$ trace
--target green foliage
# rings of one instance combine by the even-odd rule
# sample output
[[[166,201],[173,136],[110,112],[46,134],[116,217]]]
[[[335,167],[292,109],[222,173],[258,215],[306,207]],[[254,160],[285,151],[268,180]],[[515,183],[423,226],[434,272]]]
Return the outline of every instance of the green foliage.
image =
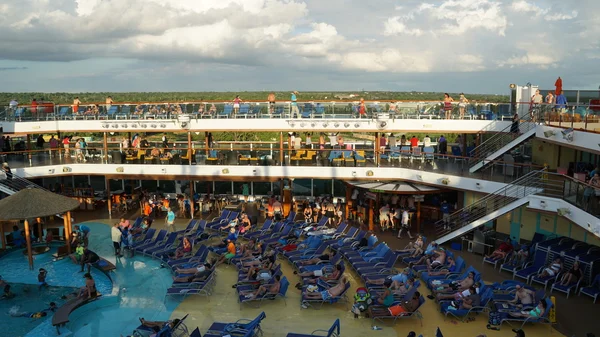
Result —
[[[34,97],[39,101],[49,101],[59,104],[70,104],[78,96],[82,103],[104,103],[107,96],[111,96],[116,104],[123,102],[140,102],[144,103],[157,102],[217,101],[232,101],[237,94],[244,100],[253,101],[266,101],[269,92],[260,91],[258,92],[123,92],[67,93],[0,93],[0,104],[7,105],[10,100],[15,99],[22,104],[28,104]],[[304,101],[310,100],[355,101],[362,97],[366,100],[374,101],[441,101],[444,93],[428,92],[409,92],[375,91],[373,92],[300,92],[297,100]],[[466,94],[467,99],[495,103],[508,102],[510,96],[506,95],[482,94]],[[290,100],[290,92],[279,92],[275,92],[277,100]],[[452,96],[458,99],[458,93],[451,93]],[[352,93],[356,97],[349,98]]]

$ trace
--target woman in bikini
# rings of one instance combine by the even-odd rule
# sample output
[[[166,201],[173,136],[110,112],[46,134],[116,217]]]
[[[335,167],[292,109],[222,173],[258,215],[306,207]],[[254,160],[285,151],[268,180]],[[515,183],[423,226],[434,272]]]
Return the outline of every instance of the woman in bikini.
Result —
[[[81,288],[79,293],[79,297],[88,299],[92,299],[98,296],[97,291],[95,284],[95,282],[90,273],[86,273],[84,276],[85,280],[85,286]]]

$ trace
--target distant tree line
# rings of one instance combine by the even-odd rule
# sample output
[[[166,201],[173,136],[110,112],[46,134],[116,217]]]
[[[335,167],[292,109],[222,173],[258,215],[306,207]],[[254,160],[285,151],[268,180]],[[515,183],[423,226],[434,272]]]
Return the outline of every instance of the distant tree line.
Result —
[[[267,101],[268,91],[245,91],[243,92],[113,92],[73,93],[43,93],[39,92],[25,93],[0,93],[0,105],[6,105],[15,98],[19,103],[24,104],[31,102],[34,98],[38,101],[50,101],[57,104],[70,104],[76,96],[83,103],[103,103],[107,96],[111,96],[115,103],[124,102],[175,102],[198,101],[232,101],[237,94],[244,100],[253,101]],[[363,98],[370,101],[441,101],[444,93],[436,92],[417,92],[371,91],[369,92],[299,92],[298,97],[299,101],[312,100],[353,101]],[[474,94],[464,93],[468,99],[482,102],[499,103],[508,102],[509,95],[483,94]],[[277,100],[289,100],[291,92],[286,91],[275,91]],[[457,100],[459,93],[450,93]]]

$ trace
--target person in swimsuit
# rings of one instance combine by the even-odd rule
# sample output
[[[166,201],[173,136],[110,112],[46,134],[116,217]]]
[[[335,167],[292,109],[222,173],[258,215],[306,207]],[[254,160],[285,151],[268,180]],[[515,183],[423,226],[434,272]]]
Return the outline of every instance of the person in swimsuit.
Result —
[[[459,97],[459,119],[463,119],[467,104],[469,103],[469,100],[465,97],[464,93],[461,93]]]
[[[444,96],[443,103],[443,107],[445,115],[445,119],[451,119],[452,107],[453,98],[447,93],[445,93]]]
[[[534,302],[535,296],[535,292],[520,285],[516,285],[515,288],[516,289],[515,294],[515,298],[507,303],[508,304],[515,307],[522,308],[523,306],[527,306],[531,307]]]
[[[281,275],[275,275],[273,284],[269,284],[261,285],[256,291],[240,292],[240,295],[245,295],[246,298],[255,298],[262,297],[268,294],[272,294],[273,295],[278,294],[281,286],[280,279],[281,281]]]
[[[86,273],[84,276],[85,280],[85,286],[81,288],[78,297],[86,299],[92,299],[98,296],[97,290],[95,284],[95,282],[90,273]]]
[[[510,316],[515,317],[528,318],[535,319],[539,318],[543,316],[547,308],[547,306],[546,301],[542,299],[543,300],[540,300],[537,306],[531,310],[530,311],[510,312],[509,313]]]
[[[473,272],[469,272],[467,277],[460,281],[454,281],[449,284],[444,284],[436,286],[433,282],[432,284],[433,288],[433,294],[444,293],[453,293],[457,291],[461,292],[470,288],[474,283],[474,279],[475,275]],[[431,297],[427,296],[431,299],[436,298],[433,296]]]
[[[345,290],[345,285],[348,281],[347,276],[342,276],[338,284],[327,289],[317,292],[311,292],[305,291],[302,296],[307,299],[324,300],[328,300],[332,298],[340,296]],[[308,304],[303,302],[303,308],[306,308]]]
[[[342,273],[342,266],[338,263],[331,272],[327,272],[327,267],[313,271],[309,271],[302,273],[297,274],[308,283],[312,284],[316,284],[320,280],[327,282],[332,281],[337,281],[340,277]],[[295,286],[300,285],[300,289],[302,284],[300,283]]]

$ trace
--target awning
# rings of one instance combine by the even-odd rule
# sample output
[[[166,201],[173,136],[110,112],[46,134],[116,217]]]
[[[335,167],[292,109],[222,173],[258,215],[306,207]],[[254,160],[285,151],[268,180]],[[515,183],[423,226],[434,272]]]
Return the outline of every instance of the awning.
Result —
[[[430,194],[441,193],[440,189],[431,186],[415,184],[403,181],[374,182],[372,181],[347,181],[346,183],[354,187],[371,191],[377,193],[383,193],[404,194],[408,195],[419,194]]]

